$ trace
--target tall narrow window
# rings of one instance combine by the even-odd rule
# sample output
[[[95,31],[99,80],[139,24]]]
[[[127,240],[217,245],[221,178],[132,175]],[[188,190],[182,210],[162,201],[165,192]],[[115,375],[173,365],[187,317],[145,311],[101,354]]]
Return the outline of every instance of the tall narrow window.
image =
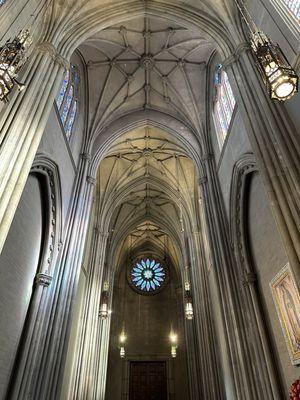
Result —
[[[291,13],[297,20],[299,24],[300,22],[300,0],[283,0],[283,2]]]
[[[235,100],[226,72],[221,69],[221,66],[218,66],[215,73],[215,88],[214,111],[214,118],[218,140],[221,149],[224,143],[232,117],[235,104]]]
[[[78,107],[77,102],[79,82],[79,73],[77,69],[74,65],[71,65],[70,70],[66,71],[61,87],[56,99],[56,104],[59,111],[61,121],[65,131],[66,136],[68,140],[71,138],[73,128],[76,117]]]

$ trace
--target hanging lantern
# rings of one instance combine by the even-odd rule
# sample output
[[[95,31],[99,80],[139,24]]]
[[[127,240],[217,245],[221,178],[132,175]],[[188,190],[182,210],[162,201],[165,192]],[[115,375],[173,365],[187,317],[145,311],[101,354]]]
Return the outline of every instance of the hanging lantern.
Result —
[[[190,290],[190,285],[189,281],[186,281],[185,284],[185,313],[186,319],[191,320],[194,318],[193,306],[191,293]]]
[[[261,31],[257,31],[251,34],[251,48],[263,79],[266,85],[269,95],[272,100],[275,99],[281,101],[289,100],[298,90],[298,76],[287,60],[279,46],[272,43],[268,37]]]
[[[104,320],[108,318],[110,311],[109,313],[108,304],[108,287],[106,283],[104,285],[104,289],[103,289],[100,302],[99,317]]]
[[[194,318],[193,306],[191,300],[189,300],[186,302],[185,309],[185,313],[186,319],[191,320]]]
[[[13,41],[7,41],[4,46],[0,47],[0,100],[8,103],[8,96],[16,85],[21,92],[25,88],[25,84],[21,83],[17,80],[18,74],[20,70],[25,63],[27,59],[26,52],[32,43],[31,37],[28,29],[24,29],[15,37]]]
[[[171,354],[172,358],[176,358],[177,354],[177,346],[173,345],[172,347],[171,345]]]
[[[120,356],[121,358],[125,358],[126,352],[125,354],[125,349],[126,348],[122,347],[120,349]]]

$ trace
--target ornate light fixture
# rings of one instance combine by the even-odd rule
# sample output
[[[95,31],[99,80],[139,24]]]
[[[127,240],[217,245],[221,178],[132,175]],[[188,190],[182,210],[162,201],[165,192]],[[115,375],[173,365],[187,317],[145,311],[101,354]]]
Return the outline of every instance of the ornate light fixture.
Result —
[[[193,305],[191,292],[190,283],[187,277],[188,275],[188,268],[190,267],[186,267],[186,272],[185,291],[185,315],[187,320],[192,320],[194,317]]]
[[[177,344],[178,338],[177,334],[173,331],[171,330],[169,337],[171,344],[171,354],[172,358],[176,358],[177,352]]]
[[[122,344],[126,342],[127,337],[125,331],[123,330],[120,335],[119,338],[119,342]]]
[[[265,84],[270,97],[273,100],[284,101],[289,99],[298,92],[298,81],[299,79],[295,71],[289,63],[278,44],[276,46],[264,32],[258,29],[251,16],[243,3],[239,3],[238,0],[235,0],[238,8],[250,32],[250,41],[251,49],[260,73]]]
[[[20,70],[27,60],[26,53],[28,49],[32,44],[32,40],[28,29],[23,29],[12,41],[8,40],[5,45],[0,48],[0,100],[8,103],[8,96],[16,85],[21,92],[25,88],[25,84],[21,83],[17,80],[18,74]]]
[[[172,358],[176,358],[177,354],[177,346],[173,345],[172,347],[171,345],[171,354]]]
[[[121,358],[125,358],[126,353],[125,352],[125,348],[124,347],[120,347],[120,356]]]
[[[108,297],[109,299],[108,292],[109,286],[108,282],[105,282],[101,296],[99,313],[99,317],[103,320],[107,319],[109,315],[108,302]]]

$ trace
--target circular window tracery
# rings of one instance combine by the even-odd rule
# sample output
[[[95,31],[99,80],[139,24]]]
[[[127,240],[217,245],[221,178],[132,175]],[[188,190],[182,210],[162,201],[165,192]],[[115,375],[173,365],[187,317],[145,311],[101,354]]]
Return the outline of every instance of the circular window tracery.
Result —
[[[161,288],[165,282],[166,276],[166,272],[164,267],[158,262],[156,260],[147,258],[148,259],[143,259],[136,263],[132,269],[130,274],[131,282],[135,288],[143,292],[147,293],[151,293],[161,289]]]

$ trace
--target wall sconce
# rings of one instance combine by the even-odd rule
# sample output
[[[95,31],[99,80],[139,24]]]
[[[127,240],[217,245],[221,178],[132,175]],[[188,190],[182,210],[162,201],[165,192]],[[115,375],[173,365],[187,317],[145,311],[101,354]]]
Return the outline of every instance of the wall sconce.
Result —
[[[105,282],[103,288],[103,290],[101,296],[99,313],[99,317],[103,320],[107,319],[110,313],[109,309],[108,308],[108,302],[109,296],[108,294],[109,286],[108,282]]]
[[[171,343],[175,345],[176,344],[177,344],[178,337],[176,333],[172,331],[171,330],[169,337]]]
[[[194,314],[193,307],[192,298],[190,288],[190,284],[187,280],[185,283],[185,315],[187,320],[191,320],[194,318]]]
[[[177,354],[177,346],[173,345],[172,347],[171,345],[171,354],[172,358],[176,358]]]
[[[124,347],[120,347],[120,356],[121,358],[125,358],[126,353],[125,352],[125,348]]]
[[[299,79],[295,71],[289,63],[279,46],[274,44],[267,36],[264,32],[258,29],[251,16],[243,3],[239,4],[238,0],[234,0],[249,30],[250,36],[250,41],[251,49],[253,54],[260,74],[264,82],[271,100],[285,101],[289,99],[298,92],[298,81]]]
[[[126,334],[125,334],[124,330],[123,330],[120,335],[119,337],[119,341],[122,345],[123,344],[126,342],[127,338]]]
[[[8,103],[8,96],[16,85],[18,88],[20,92],[25,88],[25,84],[21,83],[17,80],[18,74],[20,70],[27,60],[26,53],[28,49],[32,44],[32,40],[28,29],[23,29],[12,41],[8,40],[0,49],[0,100]]]

